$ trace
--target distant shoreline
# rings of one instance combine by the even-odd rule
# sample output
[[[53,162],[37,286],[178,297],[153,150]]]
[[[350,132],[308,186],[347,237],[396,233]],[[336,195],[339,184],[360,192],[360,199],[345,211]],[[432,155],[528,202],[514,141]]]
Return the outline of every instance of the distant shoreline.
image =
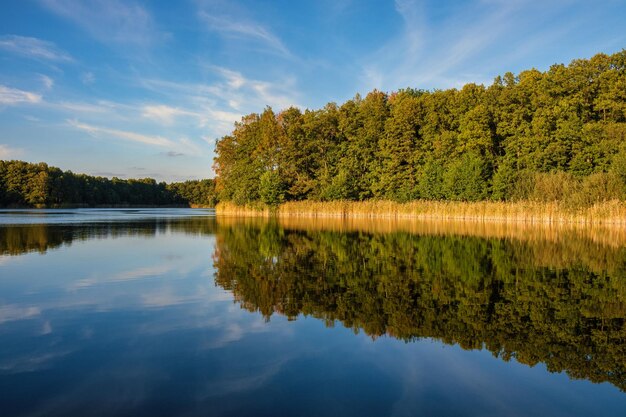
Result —
[[[211,206],[195,204],[183,205],[85,205],[77,204],[75,205],[64,205],[42,206],[15,205],[5,206],[0,206],[0,209],[8,210],[15,209],[69,209],[92,208],[96,209],[101,208],[110,208],[115,209],[134,208],[134,209],[147,208],[215,208]]]
[[[488,222],[554,224],[626,225],[626,203],[616,200],[597,203],[588,207],[571,209],[558,203],[543,203],[527,201],[511,202],[495,202],[489,201],[473,202],[419,201],[400,203],[389,201],[342,201],[324,202],[308,201],[288,202],[272,208],[261,204],[255,205],[238,205],[228,202],[218,203],[215,207],[217,216],[320,218],[343,218],[449,220],[475,222]]]

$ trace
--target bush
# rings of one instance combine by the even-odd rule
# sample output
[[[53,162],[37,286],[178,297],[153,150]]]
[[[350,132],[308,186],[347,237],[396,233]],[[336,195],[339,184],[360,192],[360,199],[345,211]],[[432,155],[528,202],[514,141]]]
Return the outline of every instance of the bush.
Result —
[[[584,178],[577,192],[570,196],[566,202],[568,205],[576,207],[585,207],[590,206],[596,203],[624,198],[625,192],[623,183],[618,176],[613,173],[597,173]]]
[[[530,200],[540,202],[553,202],[564,201],[574,194],[578,192],[581,183],[571,174],[561,171],[557,171],[549,173],[534,173],[534,182],[532,191],[528,197]]]

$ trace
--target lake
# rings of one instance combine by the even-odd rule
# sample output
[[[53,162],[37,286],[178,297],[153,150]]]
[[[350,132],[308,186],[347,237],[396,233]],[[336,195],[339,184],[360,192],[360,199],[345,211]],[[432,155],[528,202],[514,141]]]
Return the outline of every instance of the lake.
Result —
[[[9,416],[479,416],[617,416],[626,413],[626,231],[615,230],[373,220],[216,218],[212,210],[169,209],[0,210],[0,415]]]

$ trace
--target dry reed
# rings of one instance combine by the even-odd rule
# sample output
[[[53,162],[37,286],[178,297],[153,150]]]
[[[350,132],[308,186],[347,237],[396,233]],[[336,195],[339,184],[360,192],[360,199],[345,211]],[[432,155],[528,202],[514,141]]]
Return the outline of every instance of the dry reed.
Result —
[[[555,203],[543,203],[526,201],[514,202],[459,202],[437,201],[418,201],[403,203],[388,201],[365,201],[361,202],[345,201],[321,202],[309,201],[287,202],[275,208],[260,205],[254,206],[242,206],[223,202],[218,204],[216,208],[217,215],[224,216],[265,217],[269,216],[303,218],[348,218],[446,220],[512,223],[547,224],[618,225],[626,225],[626,203],[617,200],[598,203],[585,208],[571,209]]]

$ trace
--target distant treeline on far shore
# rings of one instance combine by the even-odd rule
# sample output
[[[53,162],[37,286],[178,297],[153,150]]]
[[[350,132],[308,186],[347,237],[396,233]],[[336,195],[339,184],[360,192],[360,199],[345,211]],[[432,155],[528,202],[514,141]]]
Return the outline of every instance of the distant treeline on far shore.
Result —
[[[133,179],[106,178],[74,173],[49,166],[45,163],[32,163],[13,160],[11,161],[0,161],[0,207],[61,207],[78,206],[82,207],[111,206],[198,206],[213,207],[216,203],[216,196],[214,190],[214,181],[210,179],[172,183],[158,182],[151,178]]]

